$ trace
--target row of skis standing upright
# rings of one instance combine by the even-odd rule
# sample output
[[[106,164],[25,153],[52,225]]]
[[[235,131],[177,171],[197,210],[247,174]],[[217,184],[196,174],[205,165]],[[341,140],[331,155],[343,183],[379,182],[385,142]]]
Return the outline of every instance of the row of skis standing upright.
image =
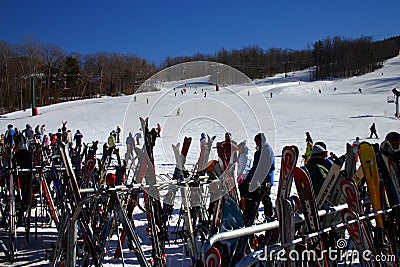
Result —
[[[356,155],[351,145],[347,144],[346,154],[335,159],[318,193],[314,193],[312,180],[305,166],[297,167],[298,149],[294,146],[283,147],[281,168],[276,203],[276,212],[279,223],[279,239],[281,246],[285,253],[280,256],[284,265],[291,266],[298,266],[302,264],[321,266],[334,266],[340,263],[354,263],[359,262],[364,266],[396,266],[399,262],[399,231],[398,226],[399,218],[400,176],[399,161],[395,158],[392,146],[387,140],[380,145],[363,142],[359,145],[358,154],[361,164],[356,168]],[[311,259],[306,257],[289,257],[293,251],[298,251],[297,255],[305,255],[304,251],[313,251]],[[305,224],[295,223],[299,221],[295,214],[299,212],[304,216]],[[298,194],[291,196],[292,181],[293,179]],[[350,234],[350,239],[346,239],[346,233]],[[374,259],[385,259],[381,262]]]

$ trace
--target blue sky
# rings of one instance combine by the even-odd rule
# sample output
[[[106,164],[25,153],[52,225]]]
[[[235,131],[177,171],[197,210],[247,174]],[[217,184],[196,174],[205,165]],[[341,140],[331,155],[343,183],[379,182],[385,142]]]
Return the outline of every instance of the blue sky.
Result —
[[[371,36],[377,41],[400,34],[400,20],[399,16],[400,4],[399,0],[375,1],[369,0],[303,1],[295,0],[279,1],[257,0],[252,1],[202,0],[120,0],[111,1],[97,0],[71,0],[67,1],[47,0],[24,0],[20,1],[6,0],[0,6],[0,40],[13,44],[19,44],[24,37],[33,36],[37,42],[53,44],[63,49],[66,53],[77,52],[83,54],[90,54],[100,52],[113,52],[125,54],[135,54],[158,64],[167,57],[192,55],[198,52],[212,54],[222,48],[229,50],[242,48],[246,46],[257,46],[264,49],[275,48],[284,48],[296,50],[305,49],[316,41],[329,37],[337,36],[349,38],[358,38],[362,36]]]

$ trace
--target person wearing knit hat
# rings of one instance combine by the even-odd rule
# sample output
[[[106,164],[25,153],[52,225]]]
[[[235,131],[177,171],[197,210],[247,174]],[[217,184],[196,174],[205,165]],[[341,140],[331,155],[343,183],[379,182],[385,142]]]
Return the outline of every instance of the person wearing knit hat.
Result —
[[[327,153],[326,148],[325,149],[322,145],[316,144],[312,147],[311,153],[311,157],[319,156],[320,155],[325,155],[325,157]]]
[[[386,136],[384,141],[382,142],[381,147],[381,152],[393,160],[398,161],[400,160],[400,133],[396,132],[389,132]],[[389,146],[385,143],[390,143],[390,145]],[[387,149],[389,148],[387,147],[391,147],[391,149]]]
[[[311,156],[306,165],[306,167],[310,175],[311,180],[313,185],[314,193],[316,195],[317,195],[329,171],[328,170],[325,165],[326,164],[327,152],[322,146],[318,145],[314,145],[311,150]]]

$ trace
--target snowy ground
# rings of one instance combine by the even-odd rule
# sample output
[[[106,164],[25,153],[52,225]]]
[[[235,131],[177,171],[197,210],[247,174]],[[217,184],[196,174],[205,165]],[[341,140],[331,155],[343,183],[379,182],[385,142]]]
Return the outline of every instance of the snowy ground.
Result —
[[[394,117],[395,107],[393,103],[387,103],[387,97],[392,95],[392,88],[400,88],[400,56],[387,61],[382,69],[364,76],[335,80],[308,82],[309,71],[290,73],[289,79],[280,75],[256,82],[257,88],[253,85],[222,87],[219,92],[215,92],[215,87],[206,85],[189,88],[186,94],[181,95],[179,89],[176,97],[173,88],[184,82],[161,84],[162,90],[158,92],[137,94],[135,103],[131,96],[108,97],[65,103],[39,108],[39,116],[31,117],[29,111],[21,111],[0,116],[0,128],[5,130],[7,125],[11,123],[22,130],[28,122],[33,127],[45,124],[48,132],[56,132],[62,125],[62,121],[68,121],[67,125],[74,133],[78,128],[84,135],[84,141],[100,140],[100,145],[106,141],[109,134],[118,124],[123,130],[123,142],[128,132],[137,133],[140,127],[138,117],[150,115],[150,127],[160,123],[163,128],[161,141],[155,146],[155,160],[158,173],[171,172],[174,166],[174,161],[171,145],[182,141],[184,136],[190,136],[194,139],[187,160],[188,164],[195,164],[199,151],[198,141],[201,131],[217,137],[216,141],[222,141],[226,131],[232,132],[233,138],[238,141],[246,140],[253,153],[254,150],[253,136],[260,131],[266,132],[268,140],[275,149],[275,154],[279,156],[284,145],[296,144],[304,154],[305,144],[305,132],[309,131],[314,141],[324,141],[327,145],[328,150],[340,155],[344,154],[346,142],[352,143],[356,136],[371,142],[381,142],[389,131],[399,131],[400,121]],[[47,266],[48,262],[44,260],[44,250],[50,247],[50,243],[56,238],[54,228],[39,228],[38,240],[32,239],[32,245],[29,249],[21,235],[18,244],[17,262],[12,266]],[[183,247],[181,242],[174,243],[174,235],[167,249],[169,266],[188,266],[191,262],[183,256]],[[148,256],[151,243],[144,233],[145,216],[137,211],[136,225]],[[369,127],[375,121],[380,139],[369,139]],[[279,174],[280,158],[276,157],[277,168],[273,193],[275,195]],[[127,253],[127,264],[138,264],[132,253]],[[178,218],[179,206],[176,205],[171,225],[175,225]],[[122,262],[111,259],[106,262],[105,266],[119,266]],[[2,254],[0,252],[0,266],[7,265]],[[177,107],[181,107],[181,116],[176,116]],[[0,238],[7,242],[2,228]],[[214,150],[210,158],[217,158]],[[125,150],[125,145],[120,143],[121,150]],[[207,98],[202,94],[207,91]],[[357,90],[362,88],[362,94]]]

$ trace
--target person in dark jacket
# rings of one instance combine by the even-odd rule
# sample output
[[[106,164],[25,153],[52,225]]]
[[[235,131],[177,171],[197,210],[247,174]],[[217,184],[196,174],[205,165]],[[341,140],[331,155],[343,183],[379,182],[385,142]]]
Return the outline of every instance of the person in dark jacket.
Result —
[[[315,197],[317,194],[318,196],[318,193],[328,173],[328,168],[327,170],[325,163],[326,165],[327,152],[322,146],[318,145],[314,145],[311,151],[311,156],[309,160],[306,165],[306,167],[310,176],[312,183]]]
[[[252,166],[248,173],[244,182],[238,185],[243,193],[244,203],[243,217],[245,226],[247,227],[253,225],[255,220],[258,216],[258,210],[260,202],[262,202],[264,206],[265,221],[272,221],[273,213],[272,201],[270,197],[271,189],[274,179],[275,162],[274,155],[272,148],[266,141],[265,133],[258,133],[254,138],[257,148],[256,152],[254,154]],[[238,247],[244,246],[247,247],[247,243],[252,241],[252,236],[243,236],[238,239]],[[271,231],[266,231],[264,240],[258,244],[261,247],[265,246],[271,237]],[[232,261],[237,262],[245,256],[241,252],[234,255]],[[256,185],[259,184],[255,191],[250,192],[252,180],[257,181]]]
[[[371,139],[374,134],[377,139],[378,137],[375,123],[373,123],[370,128],[370,137]]]
[[[76,150],[80,151],[82,146],[82,144],[83,134],[79,131],[81,130],[77,130],[74,136],[73,140],[75,141],[76,145]]]
[[[14,145],[15,137],[16,133],[14,129],[12,124],[9,124],[7,127],[7,131],[5,133],[5,138],[4,136],[5,141],[5,145],[6,143],[11,149]]]
[[[314,143],[313,142],[313,140],[309,132],[304,133],[306,134],[306,142]]]
[[[115,133],[116,133],[116,143],[120,143],[120,138],[121,130],[120,126],[117,126]]]
[[[253,224],[257,213],[254,213],[254,208],[258,209],[260,202],[262,202],[264,206],[264,214],[267,221],[272,220],[273,214],[273,208],[270,196],[271,190],[271,186],[273,185],[274,179],[275,161],[273,152],[271,146],[266,141],[265,133],[258,133],[254,138],[257,148],[253,158],[253,164],[246,177],[246,183],[250,184],[252,180],[262,178],[260,186],[255,191],[245,194],[244,198],[246,198],[245,203],[244,217],[246,226]],[[271,160],[272,163],[268,170],[266,167],[266,161],[268,161]],[[272,160],[266,158],[272,155]]]

